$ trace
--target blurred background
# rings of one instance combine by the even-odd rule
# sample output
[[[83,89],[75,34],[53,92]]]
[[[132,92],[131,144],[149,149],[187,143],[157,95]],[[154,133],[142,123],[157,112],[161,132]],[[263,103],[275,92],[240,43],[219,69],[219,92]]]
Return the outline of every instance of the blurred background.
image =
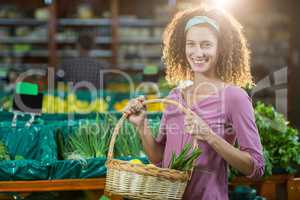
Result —
[[[129,74],[138,84],[145,79],[146,68],[151,72],[160,76],[152,82],[160,82],[163,88],[164,67],[161,61],[162,51],[162,33],[169,20],[176,11],[200,5],[203,2],[222,7],[234,15],[243,25],[252,53],[252,72],[254,76],[256,85],[251,94],[255,101],[259,100],[274,106],[290,120],[293,126],[300,128],[300,120],[297,120],[297,114],[300,110],[300,92],[299,88],[300,82],[296,75],[300,75],[299,66],[299,50],[300,40],[298,36],[300,27],[299,1],[293,0],[282,1],[278,0],[171,0],[153,0],[149,1],[133,0],[30,0],[23,1],[19,0],[0,0],[0,69],[2,80],[2,88],[9,90],[8,84],[12,84],[20,73],[30,70],[34,74],[29,78],[31,82],[36,82],[44,91],[49,85],[47,78],[48,72],[47,67],[59,70],[66,60],[82,55],[78,45],[78,38],[81,33],[88,33],[94,42],[88,48],[90,57],[101,62],[98,67],[121,70]],[[117,81],[104,82],[106,89],[115,92],[119,90],[126,90],[126,85],[117,85],[120,81],[118,76]],[[64,74],[56,73],[55,80],[63,79]]]
[[[75,192],[70,192],[61,198],[55,193],[48,194],[48,199],[98,199],[103,192],[106,171],[105,163],[111,132],[129,99],[141,94],[146,94],[148,99],[166,96],[172,87],[166,84],[164,66],[161,60],[162,54],[162,34],[171,17],[178,11],[197,6],[203,3],[221,7],[231,13],[243,26],[251,52],[251,69],[256,86],[251,89],[245,88],[253,99],[256,122],[264,149],[265,171],[263,182],[249,181],[233,170],[229,173],[231,199],[261,199],[257,195],[270,199],[294,200],[299,199],[300,183],[299,175],[300,151],[299,137],[300,121],[298,115],[300,111],[300,53],[300,0],[134,0],[0,0],[0,181],[0,199],[23,199],[15,193],[7,193],[10,198],[2,196],[4,187],[9,192],[31,187],[31,182],[18,184],[11,180],[51,180],[42,187],[36,184],[35,191],[51,191],[52,185],[62,190],[73,190],[74,184],[71,179],[80,179],[81,189],[98,190],[98,195],[88,198],[82,197]],[[16,129],[11,127],[15,108],[13,102],[15,93],[21,94],[28,99],[27,106],[39,107],[41,114],[33,124],[32,128],[28,128],[26,116],[19,121]],[[122,130],[133,137],[123,134],[117,145],[117,156],[145,158],[136,129]],[[161,104],[153,104],[147,108],[153,133],[158,133],[161,114],[164,108]],[[95,123],[100,128],[97,132],[92,128],[87,131],[95,134],[92,143],[85,139],[86,127],[94,127]],[[35,193],[37,196],[25,199],[46,199],[47,195]],[[235,187],[242,185],[255,186],[256,190],[240,187]],[[66,179],[64,183],[56,184],[53,179]],[[72,145],[72,140],[79,142],[70,149],[64,148]],[[100,81],[101,72],[108,72],[104,78]],[[89,182],[88,178],[100,178],[95,181]],[[82,84],[82,81],[88,81],[94,85]],[[82,142],[86,148],[79,152]],[[73,153],[77,153],[80,159],[76,160]],[[88,161],[86,165],[82,165],[82,159]],[[95,95],[86,89],[93,88]],[[20,77],[25,84],[18,84]],[[98,139],[105,135],[104,140]]]

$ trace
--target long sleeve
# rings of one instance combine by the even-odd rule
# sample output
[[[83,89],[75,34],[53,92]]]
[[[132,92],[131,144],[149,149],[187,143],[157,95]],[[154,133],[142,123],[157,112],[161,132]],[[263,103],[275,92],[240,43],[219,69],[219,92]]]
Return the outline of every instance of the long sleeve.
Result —
[[[166,142],[166,117],[165,115],[167,114],[163,113],[160,124],[159,132],[156,138],[155,137],[155,141],[161,145],[163,145],[164,146]]]
[[[248,152],[251,156],[253,165],[253,170],[251,174],[246,177],[253,178],[257,178],[263,176],[264,172],[264,160],[262,147],[257,127],[255,121],[254,110],[250,98],[245,91],[241,89],[236,87],[232,87],[229,92],[227,104],[229,121],[231,121],[234,132],[235,132],[238,144],[239,144],[240,150]]]

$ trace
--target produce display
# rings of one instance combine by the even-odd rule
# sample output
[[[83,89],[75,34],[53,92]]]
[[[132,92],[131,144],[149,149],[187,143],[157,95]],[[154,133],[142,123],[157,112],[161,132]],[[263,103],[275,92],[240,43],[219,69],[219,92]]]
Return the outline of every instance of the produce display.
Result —
[[[77,160],[82,160],[86,159],[103,157],[104,158],[107,156],[109,144],[113,130],[117,122],[117,119],[111,115],[107,114],[102,120],[97,119],[93,121],[88,120],[81,123],[76,129],[74,133],[69,135],[66,140],[62,140],[62,136],[59,132],[59,137],[58,141],[61,151],[62,156],[64,159]],[[131,123],[125,122],[123,126],[120,131],[120,134],[116,142],[116,147],[115,151],[116,157],[146,157],[139,137],[137,131]],[[158,133],[159,127],[159,123],[152,122],[150,126],[153,134],[155,137]]]
[[[7,151],[7,147],[6,146],[3,142],[4,141],[0,141],[0,161],[5,160],[10,160],[10,157]]]
[[[69,94],[64,98],[57,96],[49,95],[45,95],[43,98],[42,112],[51,114],[58,113],[99,113],[113,111],[122,112],[127,105],[130,99],[125,98],[122,100],[116,102],[112,101],[109,102],[103,98],[98,97],[95,100],[89,101],[82,100],[77,98],[75,94]],[[0,105],[3,110],[10,111],[12,107],[12,96],[4,96],[0,101]],[[154,103],[147,106],[147,112],[161,112],[165,109],[165,105],[161,103]],[[146,99],[149,100],[159,98],[157,95],[145,95]]]
[[[70,135],[68,139],[67,144],[63,146],[62,150],[65,158],[68,159],[74,159],[79,158],[85,159],[101,157],[106,157],[107,152],[108,150],[108,146],[110,138],[111,126],[108,119],[102,123],[96,122],[87,121],[80,125],[74,134]]]
[[[151,104],[150,104],[146,106],[146,110],[149,112],[161,112],[165,109],[165,105],[161,103],[153,103]],[[114,106],[113,106],[115,111],[117,111],[122,112],[127,105],[129,101],[128,99],[125,99],[121,101],[114,104]],[[159,98],[155,95],[147,95],[144,97],[148,100]]]
[[[64,99],[62,98],[49,95],[45,95],[43,99],[43,103],[42,112],[45,113],[79,113],[100,112],[104,112],[108,111],[109,106],[107,102],[103,99],[102,98],[98,98],[94,100],[91,102],[79,100],[74,94],[70,94]]]
[[[273,174],[277,173],[277,171],[287,173],[293,174],[297,172],[297,167],[300,163],[300,153],[299,132],[295,129],[291,127],[282,114],[276,111],[273,106],[268,106],[258,101],[254,109],[255,113],[256,123],[258,128],[263,148],[263,152],[265,163],[265,169],[264,176],[267,177]],[[236,176],[241,176],[241,174],[235,170],[231,168],[229,180]]]
[[[260,134],[261,140],[264,150],[265,164],[266,162],[265,172],[265,176],[272,175],[272,170],[274,171],[275,168],[281,168],[290,173],[297,173],[297,167],[300,163],[300,153],[299,132],[295,129],[291,127],[282,114],[277,112],[272,106],[267,106],[260,102],[258,102],[255,108],[255,112],[256,122]]]

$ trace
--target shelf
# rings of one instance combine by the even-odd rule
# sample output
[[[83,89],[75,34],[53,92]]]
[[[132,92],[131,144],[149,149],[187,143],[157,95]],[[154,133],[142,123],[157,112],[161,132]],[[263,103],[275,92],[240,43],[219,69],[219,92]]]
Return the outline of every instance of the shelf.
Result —
[[[133,64],[120,64],[119,63],[118,68],[125,70],[137,70],[139,71],[144,69],[146,65],[146,64],[139,63],[135,63]],[[162,63],[157,63],[158,66],[160,70],[163,70],[164,66]]]
[[[49,39],[45,38],[25,37],[24,37],[0,37],[0,43],[5,44],[43,44],[47,44]],[[60,44],[75,44],[76,42],[76,38],[70,38],[66,39],[62,38],[57,38],[57,43]],[[96,43],[103,44],[110,44],[111,42],[111,37],[99,37],[97,38],[96,39]]]
[[[23,19],[7,19],[1,18],[0,21],[0,26],[32,26],[47,25],[47,21],[38,20],[34,19],[27,18]]]
[[[58,19],[58,26],[111,26],[111,19],[107,18],[87,19],[65,18],[60,18],[62,19]],[[148,19],[132,19],[120,18],[119,21],[119,26],[128,27],[149,27],[153,26],[158,27],[164,27],[167,23],[167,21]],[[48,23],[47,21],[28,18],[20,19],[6,19],[2,18],[1,20],[0,18],[0,26],[30,26],[47,25]]]
[[[120,43],[122,44],[126,44],[128,43],[133,44],[137,43],[144,44],[144,43],[149,44],[162,44],[162,38],[155,37],[149,38],[151,37],[139,38],[127,38],[123,37],[125,38],[120,38]]]
[[[48,50],[31,50],[27,52],[20,52],[4,51],[0,51],[0,57],[10,56],[15,57],[48,57],[49,55],[49,54]],[[111,51],[107,50],[92,50],[91,53],[91,57],[111,57]],[[76,50],[60,50],[59,49],[58,54],[60,57],[73,57],[78,56],[78,51]]]
[[[45,38],[25,37],[0,37],[0,43],[5,44],[47,44],[49,39]],[[124,44],[161,44],[163,39],[159,38],[120,38],[120,39],[119,43]],[[110,36],[104,37],[106,36],[96,37],[96,44],[110,44],[112,40]],[[69,39],[61,38],[57,38],[57,43],[60,44],[75,44],[76,42],[76,38],[67,38]]]
[[[58,19],[58,25],[61,26],[109,26],[111,25],[111,21],[112,20],[103,18],[97,19],[77,19],[65,18],[63,19]],[[48,21],[39,20],[27,18],[23,19],[2,19],[4,18],[0,19],[0,26],[28,26],[47,25],[48,23]]]
[[[161,44],[163,39],[154,37],[152,38],[127,38],[123,37],[125,38],[120,38],[118,42],[121,44]],[[96,44],[109,44],[112,42],[112,38],[109,36],[102,36],[100,37],[96,37]],[[70,38],[68,39],[57,39],[58,43],[61,44],[75,44],[76,42],[76,38]],[[1,42],[1,37],[0,40]]]
[[[61,26],[111,26],[111,19],[106,18],[90,19],[84,19],[68,18],[64,18],[62,19],[58,19],[58,25]]]
[[[20,64],[16,63],[0,63],[0,68],[13,68],[11,67],[15,68],[30,69],[36,68],[39,69],[46,69],[48,67],[48,63],[18,63]]]
[[[159,61],[162,56],[163,55],[159,52],[160,53],[154,52],[141,52],[137,53],[137,52],[135,53],[124,53],[123,55],[121,54],[125,58],[128,60],[135,59],[141,59],[145,58],[152,59],[159,59]]]
[[[120,17],[119,22],[119,26],[124,27],[157,27],[163,27],[167,25],[168,21],[164,20],[162,22],[162,20],[144,19],[128,19]]]
[[[108,18],[87,19],[65,18],[56,19],[57,25],[57,31],[61,28],[68,27],[78,30],[84,29],[85,27],[89,28],[106,30],[104,36],[101,35],[95,38],[95,43],[101,46],[102,45],[112,45],[116,46],[117,43],[119,46],[126,45],[144,45],[145,51],[141,52],[136,56],[131,59],[145,59],[153,61],[157,60],[160,61],[161,55],[156,52],[148,52],[149,49],[147,45],[162,45],[162,38],[157,36],[157,32],[156,28],[161,28],[167,25],[167,20],[141,19],[122,17],[122,16],[118,18],[118,28],[130,28],[135,29],[136,27],[137,36],[129,34],[129,35],[124,34],[124,37],[121,33],[116,39],[115,42],[110,34],[113,34],[105,29],[113,30],[112,19]],[[6,45],[22,44],[35,45],[44,45],[46,49],[38,50],[34,47],[30,47],[31,50],[20,52],[16,52],[13,50],[9,50],[0,51],[0,57],[23,58],[21,57],[40,58],[48,58],[50,64],[55,54],[48,51],[49,40],[47,32],[46,35],[29,35],[21,37],[16,36],[14,37],[4,36],[0,37],[0,43]],[[34,26],[43,25],[48,26],[49,21],[45,21],[27,18],[23,19],[0,19],[0,27],[7,26],[15,27],[20,26]],[[50,44],[55,45],[55,43],[59,45],[75,45],[77,42],[76,34],[69,36],[63,33],[61,34],[56,32],[56,35],[51,37],[57,39],[51,40]],[[91,57],[100,58],[111,58],[115,61],[117,56],[113,54],[115,47],[107,50],[93,50],[91,53]],[[78,50],[71,48],[64,49],[63,47],[56,50],[58,58],[74,57],[78,56]],[[139,34],[139,28],[148,28],[152,30],[147,35]],[[143,69],[143,60],[132,67],[135,69]],[[124,54],[118,54],[124,57]],[[133,65],[127,65],[126,68]]]
[[[0,181],[0,184],[1,192],[35,192],[40,191],[38,192],[53,191],[61,191],[82,190],[103,190],[105,186],[105,178],[91,178],[89,179],[72,179],[54,180],[50,180],[28,181]]]
[[[108,194],[104,191],[106,179],[104,178],[88,178],[86,179],[72,179],[50,180],[44,180],[22,181],[0,181],[1,194],[5,196],[5,193],[13,193],[18,192],[16,193],[30,192],[28,193],[35,192],[42,192],[63,191],[80,191],[85,190],[89,194],[87,199],[93,199],[97,200],[104,194],[112,200],[120,200],[124,199],[120,196],[117,196]],[[4,199],[10,198],[8,197]]]
[[[0,37],[0,43],[5,44],[21,44],[19,43],[26,44],[37,44],[46,43],[48,42],[46,38],[42,38],[28,37]]]

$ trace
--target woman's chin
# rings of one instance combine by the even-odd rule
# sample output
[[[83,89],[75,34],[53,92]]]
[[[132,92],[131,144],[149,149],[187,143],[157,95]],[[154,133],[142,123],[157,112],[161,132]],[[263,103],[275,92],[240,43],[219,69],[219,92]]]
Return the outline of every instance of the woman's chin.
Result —
[[[204,73],[208,71],[209,71],[209,66],[202,66],[200,67],[194,67],[192,68],[193,72],[198,73]]]

